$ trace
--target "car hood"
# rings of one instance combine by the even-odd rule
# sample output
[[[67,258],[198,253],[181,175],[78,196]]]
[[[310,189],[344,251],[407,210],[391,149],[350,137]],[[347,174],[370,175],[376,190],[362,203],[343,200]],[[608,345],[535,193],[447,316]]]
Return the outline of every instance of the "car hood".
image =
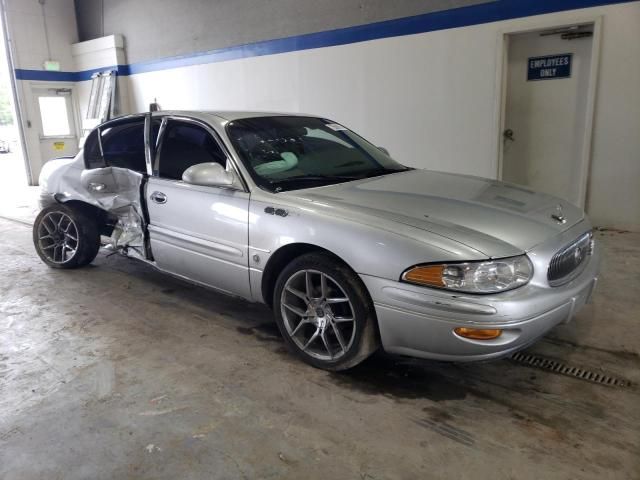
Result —
[[[519,254],[570,228],[584,218],[582,210],[565,201],[549,195],[537,193],[520,186],[477,177],[422,170],[404,172],[352,182],[289,192],[300,201],[312,202],[334,210],[336,214],[341,210],[352,217],[359,216],[363,222],[395,222],[446,237],[472,248],[490,257],[503,257]],[[559,207],[565,219],[564,224],[551,217],[558,212]]]

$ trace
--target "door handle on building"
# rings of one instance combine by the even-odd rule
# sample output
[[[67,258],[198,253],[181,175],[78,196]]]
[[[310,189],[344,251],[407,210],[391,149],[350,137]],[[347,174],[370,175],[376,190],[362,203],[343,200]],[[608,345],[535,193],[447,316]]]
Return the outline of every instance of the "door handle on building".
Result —
[[[511,129],[506,129],[503,133],[504,140],[508,140],[515,141],[514,135],[514,131]]]

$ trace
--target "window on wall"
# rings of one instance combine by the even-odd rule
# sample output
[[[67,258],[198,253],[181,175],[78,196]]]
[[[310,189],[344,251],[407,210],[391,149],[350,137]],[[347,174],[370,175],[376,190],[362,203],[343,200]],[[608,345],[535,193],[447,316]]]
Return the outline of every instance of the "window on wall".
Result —
[[[184,172],[187,168],[200,163],[216,162],[226,168],[226,156],[218,143],[207,130],[198,125],[187,122],[175,121],[169,121],[161,140],[158,173],[160,177],[175,180],[181,180]]]
[[[43,136],[47,137],[66,136],[71,135],[71,128],[68,115],[67,100],[65,96],[40,96],[38,98],[42,127],[42,132]]]
[[[113,99],[115,88],[116,76],[114,71],[107,71],[95,73],[92,77],[92,82],[87,111],[87,119],[101,122],[110,117],[114,106]]]

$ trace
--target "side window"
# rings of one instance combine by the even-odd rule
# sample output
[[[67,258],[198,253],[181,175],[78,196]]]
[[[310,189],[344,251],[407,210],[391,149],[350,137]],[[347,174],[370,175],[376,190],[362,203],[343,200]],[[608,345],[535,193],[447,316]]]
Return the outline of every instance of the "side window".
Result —
[[[128,121],[107,126],[106,128],[101,129],[101,138],[104,160],[107,166],[119,167],[136,171],[142,173],[146,173],[145,151],[144,140],[144,119],[138,119],[134,121]]]
[[[169,120],[161,140],[159,160],[159,168],[158,175],[162,178],[177,180],[181,180],[183,172],[191,166],[201,163],[216,162],[226,168],[226,156],[216,140],[201,126],[185,122]]]
[[[158,137],[160,128],[161,127],[162,119],[158,118],[154,118],[152,119],[151,128],[151,134],[150,143],[152,150],[152,152],[155,151],[157,144]]]
[[[87,137],[84,144],[83,151],[86,169],[105,168],[105,163],[100,151],[98,139],[98,129],[94,129]]]

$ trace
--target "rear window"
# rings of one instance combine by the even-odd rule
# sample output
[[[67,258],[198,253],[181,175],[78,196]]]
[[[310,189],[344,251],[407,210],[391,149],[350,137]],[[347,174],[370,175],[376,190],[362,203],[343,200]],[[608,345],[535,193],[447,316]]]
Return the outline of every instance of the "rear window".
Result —
[[[144,118],[131,120],[109,124],[93,131],[86,140],[84,150],[86,168],[99,168],[110,166],[128,169],[141,173],[146,173],[146,167],[144,137]],[[100,152],[100,142],[102,146],[102,152]]]
[[[101,136],[102,146],[105,163],[109,166],[124,168],[143,173],[146,172],[146,168],[144,138],[144,120],[106,127],[108,128],[101,130]]]

